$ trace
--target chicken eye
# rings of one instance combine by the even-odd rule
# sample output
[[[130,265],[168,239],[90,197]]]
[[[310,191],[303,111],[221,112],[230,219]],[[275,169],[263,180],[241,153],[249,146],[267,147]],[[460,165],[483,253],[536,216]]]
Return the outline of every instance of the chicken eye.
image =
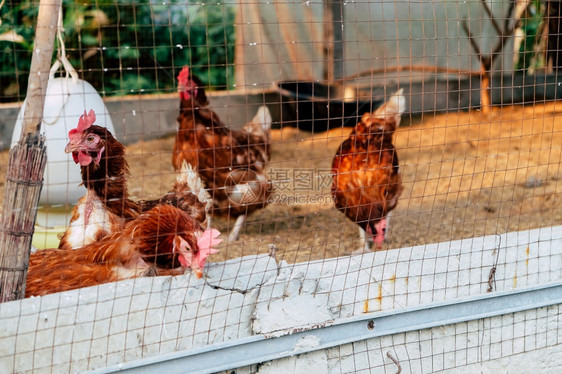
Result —
[[[92,143],[90,142],[94,142],[95,138],[93,135],[91,135],[87,137],[86,140],[86,141]]]

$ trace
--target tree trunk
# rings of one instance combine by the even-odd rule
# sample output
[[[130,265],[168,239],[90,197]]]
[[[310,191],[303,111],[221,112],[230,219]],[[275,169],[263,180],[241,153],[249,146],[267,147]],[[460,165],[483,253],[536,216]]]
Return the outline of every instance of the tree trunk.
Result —
[[[546,13],[548,30],[547,56],[551,63],[554,70],[557,70],[560,65],[562,65],[562,44],[561,40],[562,36],[562,32],[560,19],[561,15],[561,5],[560,1],[548,1]]]
[[[481,68],[480,91],[480,102],[481,112],[484,114],[488,114],[490,110],[491,106],[490,89],[490,80],[491,82],[490,74],[490,70],[488,69],[482,63]]]

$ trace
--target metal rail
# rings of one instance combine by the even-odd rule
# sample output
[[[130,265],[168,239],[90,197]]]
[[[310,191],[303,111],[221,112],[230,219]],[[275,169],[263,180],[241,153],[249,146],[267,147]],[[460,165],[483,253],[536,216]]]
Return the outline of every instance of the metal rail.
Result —
[[[308,327],[285,331],[271,336],[258,335],[187,351],[176,352],[109,367],[94,372],[99,373],[130,372],[139,373],[153,373],[157,372],[174,373],[210,373],[242,367],[333,347],[349,343],[383,336],[458,323],[538,308],[562,303],[562,284],[546,285],[500,293],[492,293],[464,299],[413,307],[397,311],[376,312],[339,320],[319,326]]]

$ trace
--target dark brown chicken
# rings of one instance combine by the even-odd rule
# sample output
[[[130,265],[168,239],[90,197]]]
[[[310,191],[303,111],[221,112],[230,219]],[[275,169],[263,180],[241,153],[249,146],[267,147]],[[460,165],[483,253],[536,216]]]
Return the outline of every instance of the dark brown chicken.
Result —
[[[129,172],[128,164],[125,157],[125,149],[106,128],[95,125],[95,113],[91,111],[81,117],[77,127],[69,132],[70,139],[65,151],[72,154],[75,162],[80,164],[83,183],[87,190],[86,194],[73,209],[70,224],[60,241],[59,248],[64,249],[78,248],[101,239],[119,230],[127,221],[135,218],[143,212],[159,204],[170,204],[185,211],[200,223],[205,221],[211,202],[198,177],[189,165],[184,165],[170,193],[159,199],[148,201],[134,201],[129,198],[127,183]]]
[[[400,174],[398,157],[393,142],[393,135],[400,122],[401,116],[405,109],[405,99],[400,89],[381,107],[374,112],[364,114],[348,138],[340,146],[332,163],[333,181],[332,191],[336,207],[360,227],[360,234],[365,244],[364,250],[368,251],[369,247],[365,232],[372,238],[378,248],[382,246],[386,234],[388,214],[395,208],[403,188]]]
[[[26,297],[37,296],[126,279],[154,275],[176,275],[181,274],[189,267],[199,279],[208,256],[216,252],[212,247],[221,241],[215,238],[220,234],[217,230],[203,230],[200,224],[185,212],[169,205],[158,205],[127,223],[119,230],[97,241],[75,250],[49,249],[37,251],[30,256],[26,287]]]
[[[211,193],[214,203],[213,214],[230,217],[237,219],[229,236],[228,241],[236,240],[247,215],[265,206],[270,192],[266,170],[270,155],[270,136],[271,116],[266,106],[260,107],[254,119],[237,132],[228,128],[212,110],[207,107],[208,103],[204,88],[197,77],[186,67],[178,74],[178,86],[180,93],[180,113],[178,119],[178,129],[172,162],[177,171],[184,161],[194,166]]]

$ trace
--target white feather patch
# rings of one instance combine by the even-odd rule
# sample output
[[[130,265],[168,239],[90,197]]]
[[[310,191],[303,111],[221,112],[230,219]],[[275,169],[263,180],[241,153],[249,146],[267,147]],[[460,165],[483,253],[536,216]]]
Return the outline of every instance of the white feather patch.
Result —
[[[213,203],[212,199],[210,195],[206,189],[204,184],[196,170],[188,163],[184,160],[182,164],[180,172],[177,177],[177,183],[187,184],[191,192],[197,197],[199,201],[205,205],[207,211],[211,208]]]
[[[67,233],[67,240],[72,249],[76,249],[93,242],[97,240],[101,232],[111,233],[112,229],[112,219],[122,221],[122,218],[115,216],[108,212],[105,205],[93,191],[88,191],[85,197],[81,199],[77,207],[79,217],[70,223]]]

